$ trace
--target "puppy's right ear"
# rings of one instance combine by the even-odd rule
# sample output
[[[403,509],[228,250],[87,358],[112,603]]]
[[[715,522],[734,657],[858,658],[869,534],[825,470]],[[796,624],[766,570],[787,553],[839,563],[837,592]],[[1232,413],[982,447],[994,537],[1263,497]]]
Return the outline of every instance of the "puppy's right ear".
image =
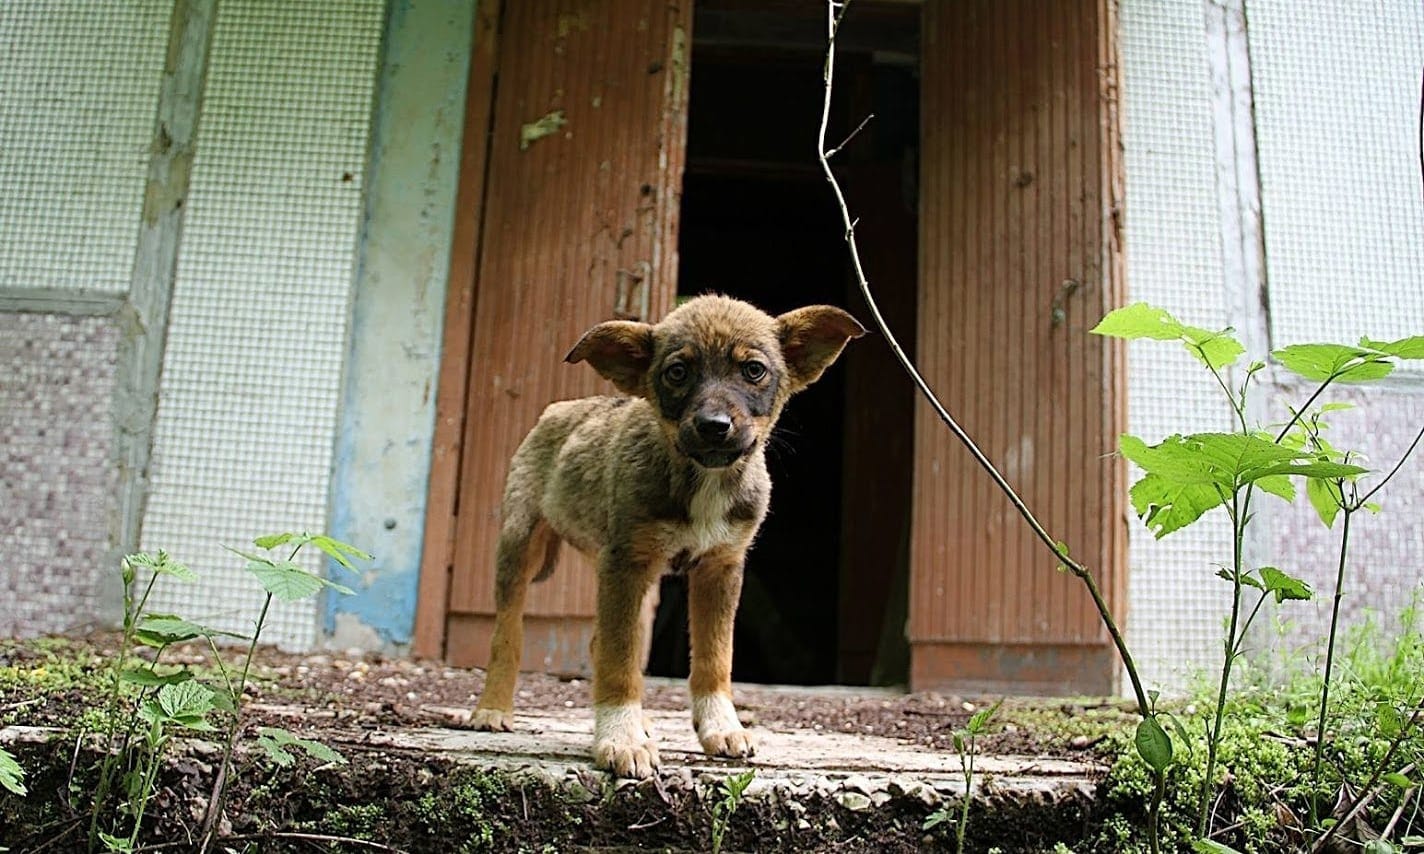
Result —
[[[630,395],[640,396],[644,394],[644,380],[653,358],[653,327],[649,324],[630,321],[607,321],[589,329],[566,356],[565,361],[569,363],[588,362],[604,377],[612,381],[619,390]]]

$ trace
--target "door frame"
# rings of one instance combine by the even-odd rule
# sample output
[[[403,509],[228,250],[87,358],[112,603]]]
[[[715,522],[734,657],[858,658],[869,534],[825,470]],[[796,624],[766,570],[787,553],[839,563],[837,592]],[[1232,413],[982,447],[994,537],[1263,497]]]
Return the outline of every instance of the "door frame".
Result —
[[[425,658],[444,658],[450,585],[453,562],[474,321],[480,241],[496,81],[498,30],[501,3],[491,0],[478,2],[474,19],[457,192],[444,314],[431,461],[412,647],[413,655]]]

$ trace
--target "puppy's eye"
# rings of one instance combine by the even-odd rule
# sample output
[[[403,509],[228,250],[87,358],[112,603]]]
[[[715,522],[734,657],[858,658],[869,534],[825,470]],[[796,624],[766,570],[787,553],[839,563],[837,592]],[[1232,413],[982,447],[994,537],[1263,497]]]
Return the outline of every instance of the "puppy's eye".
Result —
[[[767,369],[765,365],[756,361],[747,361],[742,366],[742,372],[744,377],[750,382],[756,383],[762,380],[767,374]]]
[[[671,385],[678,385],[686,381],[688,377],[688,370],[685,365],[678,363],[666,365],[663,372],[663,377],[666,382]]]

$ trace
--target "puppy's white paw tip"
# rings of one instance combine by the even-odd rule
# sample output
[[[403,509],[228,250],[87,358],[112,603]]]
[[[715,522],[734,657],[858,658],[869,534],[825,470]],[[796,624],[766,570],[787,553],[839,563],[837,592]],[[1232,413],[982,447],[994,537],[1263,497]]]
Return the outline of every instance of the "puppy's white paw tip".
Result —
[[[646,779],[654,773],[660,764],[660,759],[656,745],[650,741],[637,742],[609,739],[595,744],[594,751],[595,767],[612,772],[615,776],[634,779]]]
[[[710,756],[719,756],[735,758],[751,757],[756,753],[756,740],[752,734],[740,729],[717,732],[711,732],[698,736],[705,753]]]
[[[513,730],[513,711],[493,709],[475,709],[471,714],[469,721],[469,727],[474,730],[508,732]]]

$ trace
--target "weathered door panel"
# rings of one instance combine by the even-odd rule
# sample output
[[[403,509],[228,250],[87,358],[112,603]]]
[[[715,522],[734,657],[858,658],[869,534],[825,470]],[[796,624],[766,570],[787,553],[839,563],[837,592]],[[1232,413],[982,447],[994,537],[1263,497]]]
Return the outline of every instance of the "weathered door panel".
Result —
[[[447,658],[458,664],[485,664],[493,605],[493,551],[499,523],[499,504],[509,457],[548,402],[613,390],[586,365],[568,366],[562,358],[587,326],[614,317],[658,318],[670,307],[676,292],[676,230],[685,139],[687,64],[691,0],[673,4],[643,0],[505,2],[498,38],[498,60],[476,270],[473,326],[446,643]],[[576,672],[587,668],[587,640],[594,599],[594,577],[585,560],[567,547],[554,578],[530,591],[525,667]]]
[[[1116,226],[1120,194],[1116,102],[1116,25],[1113,0],[1047,4],[1032,0],[973,0],[924,4],[923,37],[919,359],[933,387],[1052,532],[1097,573],[1110,602],[1121,614],[1126,566],[1123,467],[1114,454],[1117,436],[1125,426],[1121,348],[1087,332],[1108,308],[1121,302],[1123,284]],[[1107,691],[1116,684],[1117,660],[1089,598],[1033,537],[1016,512],[926,405],[916,415],[916,506],[913,524],[911,601],[912,683],[917,688],[943,686],[1030,691]]]

